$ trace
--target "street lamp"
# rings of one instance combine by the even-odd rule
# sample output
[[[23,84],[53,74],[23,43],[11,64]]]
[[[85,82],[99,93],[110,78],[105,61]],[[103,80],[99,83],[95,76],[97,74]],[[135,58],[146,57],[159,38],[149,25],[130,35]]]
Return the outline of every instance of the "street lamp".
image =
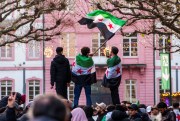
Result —
[[[25,63],[24,61],[21,65],[21,63],[19,64],[19,68],[23,70],[23,94],[26,94],[26,68],[22,66],[26,64]],[[16,67],[15,63],[14,66]],[[18,68],[18,70],[19,70],[19,69]]]
[[[176,92],[178,92],[178,63],[176,63]]]

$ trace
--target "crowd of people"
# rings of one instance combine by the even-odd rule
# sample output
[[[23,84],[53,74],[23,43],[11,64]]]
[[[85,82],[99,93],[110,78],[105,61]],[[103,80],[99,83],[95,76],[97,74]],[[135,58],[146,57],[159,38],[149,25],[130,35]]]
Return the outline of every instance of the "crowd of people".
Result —
[[[159,103],[155,106],[147,106],[143,104],[138,105],[125,101],[120,102],[119,90],[118,90],[121,80],[122,71],[121,60],[117,55],[119,51],[117,47],[113,46],[110,52],[106,56],[108,57],[107,62],[107,67],[106,71],[102,80],[102,86],[109,88],[111,92],[112,104],[107,106],[104,102],[96,103],[94,106],[91,100],[91,84],[96,83],[96,79],[95,68],[94,63],[92,58],[93,54],[90,54],[90,47],[83,47],[81,50],[81,54],[77,55],[71,69],[70,68],[68,59],[63,55],[63,47],[56,47],[56,52],[57,54],[51,63],[50,76],[51,74],[51,89],[55,87],[57,95],[37,95],[34,100],[30,102],[23,108],[20,106],[23,104],[25,105],[26,96],[21,94],[17,92],[13,92],[8,96],[3,97],[0,101],[0,121],[180,121],[179,103],[174,103],[172,107],[167,107],[166,103],[162,102]],[[67,88],[69,85],[71,80],[75,83],[74,94],[74,100],[73,102],[67,99]],[[86,105],[79,107],[79,100],[82,88],[86,89],[85,90],[86,98]]]
[[[106,104],[102,102],[100,103],[96,103],[96,105],[89,106],[85,106],[77,107],[73,108],[73,104],[71,101],[59,96],[55,95],[37,95],[32,102],[30,102],[24,107],[26,108],[19,107],[25,102],[24,97],[25,96],[18,93],[11,93],[10,95],[5,97],[0,100],[0,111],[1,109],[0,116],[0,121],[180,121],[180,110],[179,103],[173,103],[173,106],[167,107],[166,103],[162,102],[159,103],[155,106],[147,106],[143,104],[130,104],[132,103],[126,101],[122,101],[121,104],[115,105],[106,105]]]

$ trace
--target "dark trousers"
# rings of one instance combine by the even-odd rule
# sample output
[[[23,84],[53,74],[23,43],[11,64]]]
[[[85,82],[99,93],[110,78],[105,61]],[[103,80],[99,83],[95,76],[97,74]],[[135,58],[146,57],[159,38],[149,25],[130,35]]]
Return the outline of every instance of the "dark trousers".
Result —
[[[119,92],[118,87],[112,87],[110,88],[112,101],[114,105],[119,104],[120,104]]]
[[[66,100],[67,98],[67,84],[65,83],[66,84],[62,83],[56,82],[56,91],[57,95],[59,95],[65,98]]]
[[[82,88],[84,87],[85,91],[86,99],[86,104],[87,106],[91,106],[92,105],[91,96],[91,85],[84,85],[86,86],[75,84],[74,93],[74,106],[72,107],[76,108],[78,105],[79,100]]]

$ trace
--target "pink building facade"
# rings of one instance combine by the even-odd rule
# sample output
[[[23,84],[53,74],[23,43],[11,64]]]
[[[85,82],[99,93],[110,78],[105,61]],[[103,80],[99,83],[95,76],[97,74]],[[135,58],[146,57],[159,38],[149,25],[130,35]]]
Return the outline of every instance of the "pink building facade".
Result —
[[[146,48],[143,43],[145,41],[153,41],[151,36],[145,37],[139,34],[128,37],[124,37],[117,32],[117,33],[112,39],[108,41],[106,45],[93,56],[94,61],[96,66],[97,77],[98,81],[97,84],[92,84],[92,99],[93,103],[99,102],[106,101],[106,103],[111,103],[110,93],[108,89],[101,87],[101,83],[106,69],[107,68],[106,63],[107,58],[104,56],[103,49],[106,47],[110,47],[115,46],[119,48],[119,54],[118,54],[121,58],[122,63],[123,67],[123,71],[121,83],[119,88],[120,100],[122,101],[126,100],[135,103],[138,101],[145,104],[151,105],[154,103],[153,80],[153,52],[152,48]],[[89,47],[93,53],[104,41],[103,37],[100,35],[99,30],[95,29],[89,30],[86,26],[82,26],[77,24],[73,28],[69,28],[63,31],[61,36],[57,38],[51,42],[46,42],[46,48],[52,48],[54,53],[50,58],[45,58],[46,66],[46,89],[45,89],[47,93],[52,92],[50,89],[50,65],[51,61],[55,55],[55,48],[58,46],[62,46],[64,49],[64,54],[69,60],[71,64],[78,53],[80,53],[80,49],[85,46]],[[80,100],[80,104],[85,104],[86,100],[84,92],[82,92]],[[73,83],[69,90],[69,98],[73,100]],[[131,34],[131,31],[127,32]]]
[[[36,95],[46,93],[54,93],[55,95],[55,90],[50,89],[50,65],[53,58],[56,54],[55,51],[56,47],[61,46],[64,48],[64,54],[69,60],[71,64],[74,60],[75,56],[79,53],[82,47],[87,46],[94,52],[104,41],[98,29],[93,29],[89,30],[86,26],[80,26],[77,22],[80,18],[76,19],[73,17],[69,17],[70,21],[74,21],[74,24],[65,29],[62,30],[60,36],[56,36],[53,40],[45,43],[45,52],[43,52],[43,47],[42,42],[38,42],[32,41],[28,44],[14,43],[0,48],[0,100],[3,96],[7,95],[12,91],[17,91],[21,93],[25,93],[27,96],[27,102],[31,101]],[[111,103],[110,90],[101,86],[102,79],[107,68],[106,63],[107,58],[104,55],[103,51],[105,47],[110,47],[115,46],[119,48],[119,55],[121,59],[123,67],[122,78],[121,83],[119,89],[120,100],[123,101],[125,100],[134,103],[138,102],[143,103],[147,105],[154,105],[154,98],[156,103],[160,101],[160,94],[163,90],[160,89],[161,83],[160,84],[161,73],[160,64],[159,51],[155,51],[155,75],[153,73],[153,53],[152,42],[158,40],[158,38],[153,39],[153,35],[146,35],[138,34],[127,37],[123,37],[118,31],[115,36],[93,56],[94,63],[95,63],[98,82],[92,85],[92,98],[93,104],[97,102],[104,102],[108,104]],[[172,55],[172,86],[173,92],[180,91],[180,84],[175,83],[180,79],[179,68],[180,70],[180,62],[179,64],[180,54],[176,53]],[[73,82],[68,90],[68,95],[69,99],[73,100],[73,91],[74,85]],[[83,90],[80,99],[80,104],[83,105],[86,103],[86,98]],[[51,19],[49,16],[45,16],[45,26],[51,25]],[[45,56],[45,79],[43,76],[43,53]],[[124,28],[128,34],[133,32],[133,28]],[[174,36],[172,37],[173,43],[176,40]],[[155,86],[153,82],[154,81],[153,76],[155,77]],[[42,21],[40,17],[39,25]],[[155,96],[154,93],[154,87],[155,89]],[[4,37],[7,39],[9,37]]]

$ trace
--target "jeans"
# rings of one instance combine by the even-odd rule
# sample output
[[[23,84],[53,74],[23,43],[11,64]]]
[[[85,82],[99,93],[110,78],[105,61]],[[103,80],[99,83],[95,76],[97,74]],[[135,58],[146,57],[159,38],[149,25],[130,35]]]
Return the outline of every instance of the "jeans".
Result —
[[[86,104],[87,106],[91,106],[92,105],[91,94],[91,85],[84,85],[86,86],[75,84],[74,93],[74,105],[73,103],[74,106],[72,107],[76,108],[78,105],[79,100],[82,88],[84,87],[85,91],[86,99]]]

